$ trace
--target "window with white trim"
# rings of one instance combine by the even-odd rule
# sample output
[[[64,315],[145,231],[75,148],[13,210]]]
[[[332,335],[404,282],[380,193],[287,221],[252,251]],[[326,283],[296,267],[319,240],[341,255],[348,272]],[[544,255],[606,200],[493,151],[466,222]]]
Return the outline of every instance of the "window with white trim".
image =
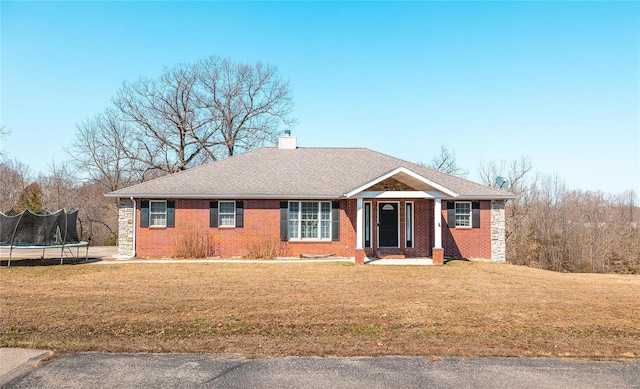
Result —
[[[235,201],[220,201],[219,204],[218,220],[219,218],[218,227],[236,227],[236,211],[235,207],[236,205]]]
[[[471,227],[471,202],[455,202],[455,227]]]
[[[405,202],[405,241],[406,239],[405,246],[407,248],[413,248],[413,237],[414,233],[413,228],[413,202]]]
[[[166,201],[153,201],[153,200],[149,202],[149,227],[165,227],[167,219],[167,205]]]
[[[289,202],[289,240],[331,240],[331,202]]]

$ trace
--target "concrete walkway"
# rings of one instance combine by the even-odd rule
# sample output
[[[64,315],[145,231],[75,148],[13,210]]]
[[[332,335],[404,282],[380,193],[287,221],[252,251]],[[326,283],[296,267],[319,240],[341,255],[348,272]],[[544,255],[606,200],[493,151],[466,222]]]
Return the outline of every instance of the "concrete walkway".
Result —
[[[430,258],[415,258],[393,259],[385,259],[369,258],[365,258],[365,264],[370,265],[417,265],[421,266],[428,265],[433,265],[433,260]]]
[[[328,263],[332,262],[349,263],[355,263],[352,258],[339,257],[319,258],[282,258],[271,260],[231,259],[180,259],[168,258],[146,259],[116,259],[117,253],[117,247],[113,246],[90,246],[88,252],[88,264],[123,264],[146,263],[241,263],[257,264],[298,263]],[[12,252],[13,262],[12,266],[19,266],[18,260],[23,259],[38,260],[43,257],[46,259],[60,259],[60,249],[17,249]],[[380,259],[374,258],[365,258],[365,264],[376,265],[400,265],[411,266],[416,265],[421,266],[434,264],[431,258]],[[0,258],[7,259],[9,254],[8,249],[2,249],[0,252]],[[84,259],[85,255],[85,248],[81,248],[79,252],[79,259]]]
[[[317,259],[296,259],[290,258],[268,260],[250,259],[174,259],[169,258],[165,259],[136,259],[114,260],[105,260],[90,263],[95,265],[124,264],[159,264],[180,263],[184,264],[189,263],[212,263],[235,264],[271,264],[294,263],[323,263],[334,262],[353,263],[353,259],[345,258]]]
[[[238,263],[257,264],[271,264],[294,263],[329,263],[333,262],[344,263],[354,263],[354,260],[349,258],[335,258],[313,259],[279,258],[280,259],[266,260],[238,259],[140,259],[118,260],[113,260],[92,262],[92,264],[127,264],[154,263],[158,264],[163,263],[217,263],[234,264]],[[365,258],[365,264],[370,265],[416,265],[420,266],[429,265],[433,265],[432,259],[428,258],[385,259],[369,258]]]

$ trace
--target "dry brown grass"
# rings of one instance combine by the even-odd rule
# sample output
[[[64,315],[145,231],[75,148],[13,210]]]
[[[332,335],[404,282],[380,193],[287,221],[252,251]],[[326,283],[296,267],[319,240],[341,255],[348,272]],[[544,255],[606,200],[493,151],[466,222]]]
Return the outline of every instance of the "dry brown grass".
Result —
[[[60,352],[83,351],[130,352],[198,352],[235,353],[250,357],[291,355],[346,356],[362,355],[573,356],[596,358],[640,358],[640,277],[631,275],[565,274],[509,265],[454,262],[442,267],[355,266],[329,263],[271,264],[160,264],[74,265],[0,268],[0,346],[55,349]]]

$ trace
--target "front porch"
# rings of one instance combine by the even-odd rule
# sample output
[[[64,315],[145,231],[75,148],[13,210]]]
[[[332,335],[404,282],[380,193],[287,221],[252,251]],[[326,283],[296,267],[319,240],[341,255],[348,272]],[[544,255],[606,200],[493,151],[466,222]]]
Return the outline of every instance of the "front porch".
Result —
[[[347,194],[347,198],[356,198],[356,263],[365,263],[365,258],[387,261],[411,258],[428,258],[431,263],[442,264],[444,260],[442,217],[442,199],[458,196],[454,192],[428,180],[405,168],[398,168]]]

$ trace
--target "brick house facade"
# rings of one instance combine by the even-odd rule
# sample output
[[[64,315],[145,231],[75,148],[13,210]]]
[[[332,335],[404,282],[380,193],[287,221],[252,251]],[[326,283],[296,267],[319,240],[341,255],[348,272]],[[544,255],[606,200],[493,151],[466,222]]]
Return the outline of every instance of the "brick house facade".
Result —
[[[278,256],[297,257],[301,255],[333,255],[352,258],[361,263],[365,256],[383,258],[432,257],[435,263],[442,263],[443,257],[470,258],[504,261],[504,203],[513,195],[365,149],[324,149],[295,147],[295,138],[289,137],[276,148],[264,148],[113,192],[106,196],[119,198],[119,257],[174,257],[180,238],[199,234],[209,242],[209,256],[224,257],[247,256],[251,243],[264,242],[277,245]]]

